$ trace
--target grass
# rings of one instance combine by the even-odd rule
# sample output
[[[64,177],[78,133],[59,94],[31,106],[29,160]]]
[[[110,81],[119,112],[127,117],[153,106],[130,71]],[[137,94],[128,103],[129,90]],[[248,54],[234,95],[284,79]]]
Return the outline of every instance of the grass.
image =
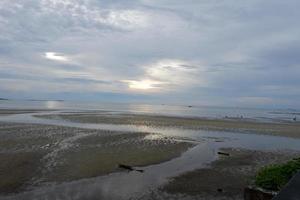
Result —
[[[284,164],[277,164],[265,167],[260,170],[257,174],[255,180],[255,184],[260,187],[269,190],[278,191],[283,188],[292,177],[295,174],[300,170],[300,158],[296,159],[294,159]]]

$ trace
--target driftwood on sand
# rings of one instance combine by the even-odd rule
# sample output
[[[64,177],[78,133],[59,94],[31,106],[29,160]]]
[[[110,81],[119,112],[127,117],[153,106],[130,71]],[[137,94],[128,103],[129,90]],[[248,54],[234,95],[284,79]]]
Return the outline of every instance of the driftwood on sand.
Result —
[[[128,170],[129,171],[136,171],[142,173],[145,171],[140,169],[135,169],[134,167],[127,165],[122,164],[118,164],[118,167],[124,169]]]
[[[230,156],[230,154],[225,152],[219,152],[221,151],[217,152],[220,156],[221,155]]]

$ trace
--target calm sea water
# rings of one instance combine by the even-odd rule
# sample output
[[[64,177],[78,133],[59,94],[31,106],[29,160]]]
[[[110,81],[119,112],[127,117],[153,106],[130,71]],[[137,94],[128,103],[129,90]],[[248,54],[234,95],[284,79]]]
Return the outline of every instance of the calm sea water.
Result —
[[[251,108],[229,107],[196,106],[190,107],[186,105],[167,105],[163,104],[159,105],[151,104],[125,103],[115,103],[93,102],[67,101],[39,101],[9,100],[5,100],[0,102],[0,109],[54,109],[70,111],[109,111],[113,113],[137,113],[155,115],[177,116],[188,117],[196,117],[219,118],[229,117],[230,118],[244,118],[262,121],[292,121],[295,117],[300,119],[300,111],[292,109],[261,109]]]

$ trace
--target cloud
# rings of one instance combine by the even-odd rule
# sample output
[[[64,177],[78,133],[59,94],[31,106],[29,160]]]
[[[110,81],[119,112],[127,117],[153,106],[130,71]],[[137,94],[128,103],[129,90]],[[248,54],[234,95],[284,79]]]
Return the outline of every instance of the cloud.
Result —
[[[53,60],[57,61],[66,62],[70,60],[65,56],[61,54],[54,52],[46,52],[45,54],[45,58],[50,59],[48,60]]]
[[[194,102],[223,105],[247,104],[255,105],[270,104],[267,99],[278,105],[299,106],[300,97],[297,93],[300,83],[299,37],[300,31],[298,24],[300,2],[296,0],[281,1],[277,0],[248,0],[241,2],[233,0],[223,1],[208,0],[202,1],[156,0],[152,1],[144,0],[113,1],[99,0],[1,0],[0,5],[0,94],[10,94],[17,98],[19,91],[25,91],[29,95],[36,95],[46,90],[49,94],[69,92],[75,93],[81,90],[86,90],[88,94],[112,92],[133,97],[148,94],[162,101]]]
[[[152,64],[144,66],[145,70],[145,72],[144,76],[146,77],[150,77],[153,79],[162,81],[166,83],[170,86],[175,87],[175,89],[179,89],[181,87],[188,86],[192,84],[204,84],[204,80],[200,80],[200,76],[196,82],[194,77],[195,73],[198,74],[198,70],[197,67],[190,63],[186,61],[180,60],[164,59],[156,62]]]
[[[107,9],[99,7],[93,5],[88,3],[88,1],[82,2],[78,1],[66,0],[42,0],[41,3],[42,11],[46,13],[52,13],[55,15],[59,14],[61,16],[67,17],[67,19],[76,24],[75,20],[85,24],[86,25],[99,25],[110,26],[113,28],[118,28],[128,30],[132,29],[146,26],[147,20],[145,15],[141,12],[137,10],[131,9]]]
[[[272,98],[262,97],[241,97],[237,99],[237,101],[243,104],[247,105],[251,104],[249,105],[262,105],[260,104],[264,105],[268,104],[273,103],[273,99]]]
[[[160,89],[160,88],[163,84],[163,82],[156,81],[152,80],[147,80],[148,79],[144,80],[124,80],[121,82],[128,83],[128,87],[131,89],[144,90],[156,89]]]

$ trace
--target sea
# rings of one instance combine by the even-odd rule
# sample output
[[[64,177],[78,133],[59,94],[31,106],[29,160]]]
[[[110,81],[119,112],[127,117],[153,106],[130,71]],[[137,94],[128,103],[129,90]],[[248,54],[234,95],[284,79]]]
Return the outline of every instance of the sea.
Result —
[[[233,107],[211,106],[178,105],[158,104],[128,103],[115,103],[91,101],[82,101],[40,100],[0,100],[0,109],[47,109],[54,110],[77,111],[105,111],[113,113],[138,114],[168,116],[196,118],[205,118],[220,119],[224,118],[233,119],[246,119],[267,122],[294,122],[300,120],[300,110],[294,109],[273,109],[251,108]]]

